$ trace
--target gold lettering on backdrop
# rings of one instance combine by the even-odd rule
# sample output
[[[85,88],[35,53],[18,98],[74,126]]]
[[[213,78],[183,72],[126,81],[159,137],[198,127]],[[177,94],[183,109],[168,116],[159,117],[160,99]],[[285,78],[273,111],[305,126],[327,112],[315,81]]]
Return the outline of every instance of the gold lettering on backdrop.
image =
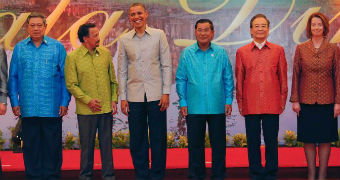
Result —
[[[100,31],[101,46],[104,40],[108,35],[114,25],[119,19],[123,13],[123,11],[114,11],[109,18],[108,12],[102,11],[95,11],[84,16],[77,21],[65,32],[57,39],[60,40],[70,33],[70,41],[73,47],[79,47],[77,35],[77,31],[80,25],[84,23],[94,16],[100,14],[104,14],[106,18],[103,26]],[[233,32],[240,26],[254,9],[256,7],[258,0],[246,0],[236,17],[225,31],[215,39],[212,41],[217,44],[225,46],[232,45],[236,45],[250,42],[252,39],[230,42],[222,42],[220,41],[229,36]],[[21,14],[17,17],[14,13],[10,12],[0,12],[0,18],[6,16],[12,16],[13,20],[10,28],[3,37],[0,37],[0,43],[3,43],[6,49],[14,49],[11,45],[13,40],[24,24],[30,12]],[[304,33],[309,15],[320,10],[321,7],[311,7],[291,25],[291,28],[296,27],[293,33],[293,41],[298,44],[301,36]],[[61,0],[55,9],[47,18],[47,25],[46,34],[48,34],[65,9],[69,4],[71,0]],[[218,11],[227,4],[230,0],[225,0],[219,5],[217,7],[210,10],[201,12],[190,9],[188,4],[188,0],[179,0],[180,4],[185,11],[192,14],[199,15],[212,13]],[[275,27],[270,29],[270,33],[279,27],[287,18],[291,13],[296,0],[292,0],[289,10],[281,20]],[[196,42],[196,40],[188,39],[175,39],[174,42],[176,46],[188,46]],[[329,42],[338,43],[340,42],[340,28]],[[122,33],[111,42],[104,46],[109,47],[116,43],[119,38],[129,30],[125,29]],[[340,11],[330,20],[330,24],[337,18],[340,16]]]
[[[70,41],[73,47],[79,47],[77,40],[77,31],[79,26],[87,21],[92,17],[98,14],[103,14],[107,17],[104,24],[100,31],[101,46],[103,41],[123,13],[123,11],[117,11],[113,12],[109,18],[107,12],[103,11],[96,11],[91,13],[90,13],[85,16],[81,18],[75,23],[64,33],[57,39],[60,40],[67,35],[70,31]],[[0,43],[4,42],[5,49],[13,50],[11,44],[13,40],[24,24],[26,20],[30,13],[24,13],[20,14],[18,19],[15,14],[11,12],[4,12],[0,14],[0,18],[9,15],[13,17],[13,21],[11,26],[7,33],[0,39]],[[48,34],[67,6],[70,2],[70,0],[61,0],[55,9],[47,18],[47,26],[45,34]],[[128,31],[128,29],[125,29],[122,34],[113,41],[105,46],[107,47],[112,46],[122,35]]]
[[[47,22],[47,27],[45,33],[46,34],[48,34],[51,29],[59,18],[60,16],[63,12],[70,2],[70,0],[61,0],[60,2],[52,13],[48,16],[46,20]]]
[[[217,7],[211,10],[206,11],[202,12],[195,11],[189,8],[189,6],[187,0],[179,0],[179,2],[183,9],[189,13],[197,15],[208,14],[216,11],[220,9],[224,6],[230,1],[228,0],[226,0],[221,4]]]
[[[225,42],[218,42],[220,41],[231,34],[234,30],[238,28],[241,24],[249,15],[253,10],[257,4],[258,0],[247,0],[241,8],[240,11],[229,27],[225,30],[225,32],[215,39],[214,38],[213,42],[219,45],[225,46],[232,45],[242,44],[250,42],[253,39],[241,40],[243,41]],[[295,4],[295,0],[292,0],[292,2],[288,11],[282,19],[275,27],[270,29],[270,33],[277,29],[288,17],[291,13]],[[184,39],[178,39],[174,40],[175,45],[185,47],[190,45],[196,42],[196,40]],[[181,4],[183,8],[184,9],[188,7],[183,7],[183,5]],[[187,2],[184,0],[180,0],[180,2],[183,1]],[[189,12],[188,10],[185,11]]]
[[[7,15],[11,15],[13,18],[13,22],[10,28],[6,34],[0,41],[0,44],[3,40],[4,42],[4,46],[7,50],[8,49],[12,50],[13,48],[11,45],[12,42],[14,38],[20,30],[21,28],[24,24],[26,20],[30,13],[21,13],[17,20],[16,17],[16,15],[14,13],[8,12],[4,12],[6,13],[0,13],[0,17]],[[46,20],[47,22],[47,26],[45,34],[49,34],[48,33],[54,25],[67,6],[70,2],[70,0],[61,0],[54,11],[48,16]]]
[[[295,26],[298,22],[299,23],[296,28],[294,32],[293,33],[293,39],[296,44],[300,44],[301,43],[299,39],[305,30],[307,25],[308,18],[311,14],[319,11],[321,7],[312,7],[314,8],[310,8],[295,21],[291,26],[291,28]]]
[[[247,0],[242,7],[240,11],[229,27],[226,29],[224,33],[217,38],[212,41],[216,43],[220,40],[226,37],[231,33],[237,28],[240,26],[240,25],[244,20],[252,11],[255,7],[258,1],[259,0]],[[196,40],[182,39],[177,39],[173,42],[178,46],[188,46],[196,42]],[[220,44],[224,44],[222,43],[217,43]],[[183,7],[184,9],[187,7]],[[189,10],[188,12],[190,13]],[[210,11],[213,12],[215,11]]]
[[[332,43],[340,43],[340,29],[339,29],[330,41]],[[340,10],[329,22],[331,24],[339,15],[340,17]]]
[[[0,17],[8,15],[10,15],[13,17],[13,21],[11,26],[9,30],[4,36],[4,37],[0,39],[0,43],[4,41],[4,48],[7,49],[13,50],[14,47],[11,46],[11,44],[14,38],[17,34],[25,22],[30,13],[22,13],[17,19],[15,14],[10,12],[3,12],[5,13],[0,13]]]
[[[92,17],[98,14],[102,14],[101,13],[105,15],[107,20],[107,18],[108,14],[104,11],[95,11],[93,12],[88,14],[84,16],[78,20],[65,32],[58,38],[57,39],[57,40],[61,40],[62,39],[69,33],[70,33],[69,38],[70,36],[70,41],[71,45],[75,48],[79,47],[80,45],[78,44],[77,31],[81,25],[85,23]]]
[[[224,33],[217,38],[213,40],[216,42],[217,42],[223,39],[229,35],[236,29],[240,26],[242,22],[246,19],[253,10],[255,7],[258,1],[259,0],[247,0],[240,10],[236,17],[232,22],[230,26],[226,29]]]
[[[123,13],[123,11],[119,11],[115,12],[108,18],[108,13],[104,11],[95,11],[93,12],[88,14],[84,16],[77,21],[65,32],[58,38],[57,39],[57,40],[61,40],[62,39],[69,33],[70,33],[70,39],[71,45],[75,48],[79,47],[80,46],[78,43],[77,32],[80,26],[85,23],[91,18],[96,15],[100,14],[104,14],[106,18],[103,28],[100,31],[100,38],[101,42],[100,43],[102,46],[103,40],[108,34],[114,25]],[[117,41],[117,37],[111,44],[110,45]],[[126,30],[122,33],[124,33],[128,30]],[[119,35],[118,39],[120,37]]]
[[[112,29],[112,28],[114,25],[118,20],[123,13],[123,11],[119,11],[112,13],[112,14],[109,19],[106,20],[104,24],[99,33],[101,43],[103,42],[105,38]],[[110,47],[111,46],[123,35],[129,30],[127,29],[125,29],[117,38],[107,45],[106,46],[106,47]]]
[[[305,31],[307,24],[308,19],[311,14],[317,12],[322,8],[320,7],[312,7],[314,8],[310,8],[294,22],[291,26],[292,27],[293,27],[298,23],[299,23],[296,28],[293,34],[293,39],[296,44],[302,43],[300,41],[301,36]],[[340,41],[340,31],[339,29],[330,41],[332,43],[339,43]],[[338,12],[329,22],[330,25],[334,20],[340,16],[340,12]]]

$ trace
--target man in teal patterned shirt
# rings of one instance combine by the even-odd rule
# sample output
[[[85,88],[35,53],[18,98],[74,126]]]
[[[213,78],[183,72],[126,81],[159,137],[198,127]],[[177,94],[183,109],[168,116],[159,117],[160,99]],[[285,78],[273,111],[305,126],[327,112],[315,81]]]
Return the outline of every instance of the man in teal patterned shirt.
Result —
[[[212,162],[211,179],[224,179],[225,175],[226,132],[226,115],[230,115],[232,110],[233,92],[234,85],[231,65],[226,52],[224,48],[211,42],[214,36],[214,30],[213,23],[207,19],[201,19],[196,22],[195,27],[196,43],[184,49],[181,54],[176,76],[176,87],[179,98],[180,108],[182,116],[186,117],[188,142],[189,160],[189,176],[193,179],[204,179],[206,175],[205,173],[204,140],[206,129],[206,123],[208,123],[209,136],[212,149]]]

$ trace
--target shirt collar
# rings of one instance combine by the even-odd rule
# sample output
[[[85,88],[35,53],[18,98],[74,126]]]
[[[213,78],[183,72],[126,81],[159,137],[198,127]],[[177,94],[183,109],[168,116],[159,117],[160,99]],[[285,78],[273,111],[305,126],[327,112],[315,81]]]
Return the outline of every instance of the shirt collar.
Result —
[[[263,46],[264,48],[264,46],[266,42],[267,41],[261,42],[263,43],[259,43],[255,41],[254,40],[255,45],[260,49],[262,49]]]
[[[151,36],[151,31],[150,26],[149,28],[147,24],[146,26],[145,33]],[[130,39],[134,38],[137,34],[134,28],[131,32],[130,37]]]
[[[200,50],[202,51],[199,46],[198,43],[199,42],[196,42],[193,47],[194,51],[196,52]],[[214,51],[215,45],[214,43],[210,42],[210,45],[208,49],[206,50],[212,49],[210,50]]]
[[[251,45],[251,49],[254,49],[256,47],[259,49],[261,49],[265,47],[265,46],[269,48],[270,50],[271,46],[271,43],[266,40],[262,43],[258,43],[254,41],[252,41]],[[258,45],[262,45],[262,48],[259,48]]]
[[[85,56],[87,53],[90,53],[88,49],[83,45],[81,45],[80,48],[81,55]],[[99,48],[96,48],[94,52],[94,54],[99,55],[97,54],[101,54],[101,52]]]
[[[47,45],[48,45],[48,41],[49,42],[45,35],[44,35],[42,43],[43,43]],[[26,40],[26,44],[33,43],[32,39],[30,38],[32,37],[27,37]]]

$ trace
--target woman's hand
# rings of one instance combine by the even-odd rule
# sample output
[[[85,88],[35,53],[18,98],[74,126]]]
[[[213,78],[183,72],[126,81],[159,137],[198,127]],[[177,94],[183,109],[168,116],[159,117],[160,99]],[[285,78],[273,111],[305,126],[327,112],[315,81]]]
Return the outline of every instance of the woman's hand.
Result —
[[[340,113],[340,104],[335,104],[334,107],[334,118],[338,117]]]
[[[301,110],[299,102],[294,102],[292,106],[293,111],[298,114],[296,115],[299,116],[299,113]]]

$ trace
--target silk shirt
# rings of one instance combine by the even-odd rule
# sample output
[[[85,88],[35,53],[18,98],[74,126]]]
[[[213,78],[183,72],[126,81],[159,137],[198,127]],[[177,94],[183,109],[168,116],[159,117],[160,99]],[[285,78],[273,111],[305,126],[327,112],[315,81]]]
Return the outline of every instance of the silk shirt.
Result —
[[[21,116],[24,117],[59,117],[59,107],[63,106],[67,107],[70,100],[70,95],[66,88],[64,74],[64,68],[66,53],[64,46],[58,41],[47,36],[44,36],[43,40],[39,47],[36,47],[30,37],[23,40],[16,45],[14,49],[10,65],[9,79],[8,84],[11,107],[20,106]]]
[[[119,94],[121,100],[126,100],[130,102],[144,102],[144,96],[146,95],[148,102],[160,100],[163,94],[170,94],[172,79],[172,62],[171,62],[169,46],[164,31],[146,26],[144,36],[139,37],[134,29],[123,35],[119,41],[118,56],[118,72]]]
[[[233,98],[233,91],[234,85],[232,69],[228,56],[224,48],[211,43],[210,47],[206,51],[202,51],[199,47],[197,43],[196,43],[182,50],[176,75],[176,88],[179,98],[180,107],[184,107],[187,106],[188,110],[188,114],[225,114],[225,105],[229,105],[232,104]]]
[[[285,106],[287,97],[287,65],[283,47],[266,41],[265,45],[260,50],[253,42],[238,49],[236,55],[236,65],[235,69],[236,79],[236,94],[238,106],[242,113],[242,115],[255,114],[281,114]]]
[[[106,113],[111,112],[111,102],[118,102],[117,92],[118,86],[113,65],[110,51],[104,47],[97,47],[92,55],[84,45],[70,53],[67,57],[65,68],[66,84],[68,89],[75,98],[76,100],[76,113],[82,115],[102,114]],[[93,113],[87,105],[92,99],[99,99],[101,107],[101,111]]]

